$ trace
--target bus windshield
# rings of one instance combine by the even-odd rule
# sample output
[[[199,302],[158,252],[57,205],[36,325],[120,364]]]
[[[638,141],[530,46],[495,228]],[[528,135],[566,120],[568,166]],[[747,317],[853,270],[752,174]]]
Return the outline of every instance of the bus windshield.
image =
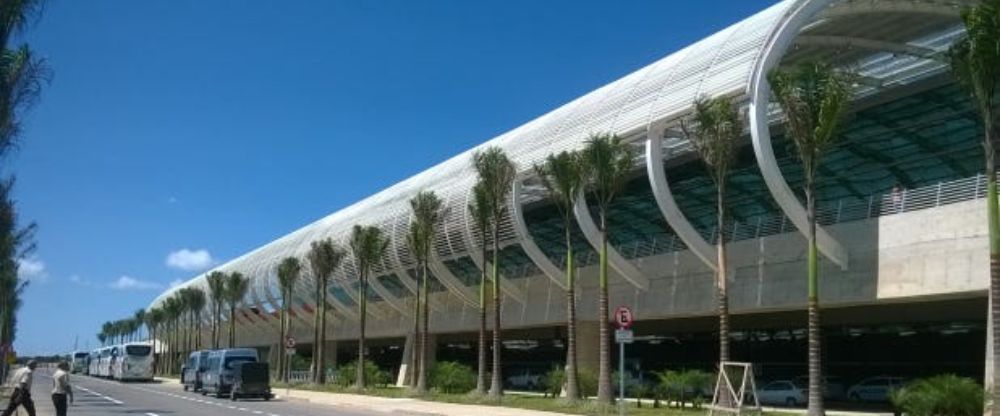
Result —
[[[74,354],[74,358],[78,358],[77,359],[81,358],[85,358],[89,356],[89,353],[81,352],[79,352]]]
[[[151,351],[151,347],[142,345],[130,345],[126,347],[126,354],[133,356],[148,356]]]

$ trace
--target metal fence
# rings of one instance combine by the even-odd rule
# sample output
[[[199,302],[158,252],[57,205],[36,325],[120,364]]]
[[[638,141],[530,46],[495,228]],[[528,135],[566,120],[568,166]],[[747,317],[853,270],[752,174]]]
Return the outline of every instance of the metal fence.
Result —
[[[972,177],[940,182],[936,184],[912,189],[903,189],[886,193],[873,194],[865,198],[842,199],[817,209],[817,220],[820,225],[828,225],[869,219],[882,216],[909,212],[978,199],[986,197],[986,175],[979,174]],[[736,221],[732,222],[725,233],[726,242],[760,238],[795,231],[795,226],[782,212],[742,222]],[[647,257],[686,249],[686,245],[675,235],[666,233],[653,235],[618,247],[623,256],[631,259]],[[581,267],[596,263],[598,254],[592,251],[577,260],[577,264]],[[716,228],[707,239],[711,244],[715,244],[720,236]],[[564,264],[566,258],[562,257],[556,264]]]

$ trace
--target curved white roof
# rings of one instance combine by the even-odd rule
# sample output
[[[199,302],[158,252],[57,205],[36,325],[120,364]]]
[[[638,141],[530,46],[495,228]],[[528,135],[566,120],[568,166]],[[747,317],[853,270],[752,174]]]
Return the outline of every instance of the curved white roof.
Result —
[[[444,199],[449,210],[435,248],[439,257],[451,257],[468,252],[471,237],[476,234],[469,226],[467,215],[467,198],[476,176],[471,164],[471,154],[490,145],[502,147],[523,172],[551,153],[581,148],[590,133],[613,133],[624,136],[645,132],[651,123],[675,117],[689,110],[698,96],[746,96],[750,78],[765,44],[787,13],[804,0],[784,0],[746,19],[570,102],[554,110],[373,195],[220,266],[216,270],[239,271],[254,279],[257,302],[273,293],[269,279],[277,262],[287,256],[303,256],[313,240],[329,237],[345,243],[354,224],[378,225],[393,237],[392,246],[381,266],[382,270],[400,270],[412,264],[404,239],[409,220],[409,199],[420,190],[432,190]],[[203,274],[183,284],[204,287]],[[353,270],[342,270],[335,280],[346,280],[354,275]],[[152,305],[172,294],[175,288],[160,295]],[[509,222],[503,232],[508,239],[513,237]],[[352,269],[353,262],[348,261],[343,269]],[[898,4],[900,0],[886,0]]]

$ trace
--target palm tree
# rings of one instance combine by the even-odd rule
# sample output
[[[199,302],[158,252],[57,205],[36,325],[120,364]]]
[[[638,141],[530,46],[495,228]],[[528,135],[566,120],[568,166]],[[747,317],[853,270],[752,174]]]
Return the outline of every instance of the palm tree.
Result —
[[[164,300],[163,307],[165,313],[167,346],[166,369],[163,370],[165,374],[172,374],[174,370],[174,365],[179,357],[178,354],[180,348],[179,335],[179,321],[183,313],[183,303],[180,294],[176,293]]]
[[[359,283],[358,291],[359,295],[359,321],[358,362],[356,374],[356,388],[365,389],[365,338],[367,306],[368,278],[374,267],[384,255],[387,249],[389,240],[378,227],[355,225],[352,230],[350,245],[357,267]]]
[[[988,330],[992,337],[992,356],[986,361],[993,366],[986,372],[991,378],[984,383],[987,389],[986,402],[988,411],[995,416],[1000,416],[1000,406],[995,405],[1000,397],[996,387],[1000,381],[1000,335],[995,328],[1000,317],[1000,237],[1000,205],[997,193],[997,144],[1000,139],[1000,116],[995,107],[1000,98],[1000,30],[1000,0],[984,0],[980,4],[964,9],[961,15],[966,31],[966,37],[954,45],[950,52],[952,71],[959,83],[971,93],[973,100],[981,115],[984,129],[983,144],[985,155],[985,174],[987,181],[988,230],[990,245],[990,273],[989,310],[991,326]]]
[[[316,283],[315,302],[317,306],[315,321],[313,355],[314,383],[323,385],[326,381],[325,364],[326,324],[327,299],[329,280],[340,265],[345,255],[345,251],[328,238],[323,240],[312,242],[307,257]]]
[[[219,349],[221,333],[220,323],[222,309],[225,299],[225,284],[226,274],[220,271],[213,271],[207,275],[206,279],[209,290],[209,297],[212,303],[211,307],[212,311],[212,349]]]
[[[99,340],[103,334],[102,346],[104,346],[106,341],[110,338],[113,331],[113,322],[107,321],[102,324],[101,329],[98,336]]]
[[[277,271],[279,285],[281,289],[281,314],[280,333],[278,344],[280,350],[290,330],[289,310],[292,299],[292,292],[300,276],[301,270],[301,263],[297,257],[285,257],[279,264]],[[278,370],[281,374],[281,378],[286,384],[288,381],[288,375],[286,367],[290,365],[287,361],[283,352],[279,354],[279,366]]]
[[[786,128],[797,149],[803,167],[804,185],[809,226],[806,232],[808,244],[808,319],[809,415],[818,416],[824,413],[821,365],[820,315],[818,293],[818,254],[816,240],[816,217],[815,176],[823,154],[831,147],[837,136],[837,131],[848,108],[851,96],[851,76],[834,70],[829,64],[818,62],[803,62],[792,68],[776,70],[769,74],[768,79],[775,96],[787,119]]]
[[[566,250],[566,271],[567,333],[565,375],[565,388],[567,400],[574,401],[580,398],[578,376],[576,342],[576,319],[574,261],[574,255],[571,230],[573,226],[572,212],[585,182],[585,170],[579,153],[562,152],[556,155],[549,155],[543,164],[533,166],[535,172],[549,192],[552,202],[558,209],[563,221]]]
[[[148,323],[146,318],[147,312],[145,309],[139,309],[134,312],[133,316],[133,320],[136,324],[137,328],[136,327],[137,334],[141,334],[141,327],[146,324],[147,328],[148,333]]]
[[[157,374],[159,362],[159,358],[156,354],[159,352],[161,343],[158,336],[161,326],[166,318],[162,307],[157,307],[146,312],[145,318],[148,331],[148,338],[153,348],[153,372]]]
[[[419,385],[418,367],[425,357],[423,357],[424,352],[421,346],[421,322],[422,318],[421,309],[422,289],[420,286],[420,273],[426,273],[426,269],[422,263],[423,254],[427,252],[422,248],[425,243],[423,237],[424,233],[416,223],[411,223],[407,236],[407,243],[413,253],[416,260],[416,269],[418,272],[418,284],[414,301],[413,343],[411,347],[412,351],[410,358],[410,386],[417,390]],[[411,200],[411,207],[414,201]],[[426,380],[424,386],[426,389]]]
[[[617,136],[604,134],[591,136],[581,154],[586,175],[597,203],[600,220],[598,225],[600,234],[599,293],[599,358],[598,401],[608,403],[612,401],[610,358],[608,294],[608,236],[609,228],[608,217],[610,205],[620,192],[632,168],[634,153],[631,147]]]
[[[725,217],[726,195],[726,183],[730,169],[734,162],[742,129],[739,112],[728,98],[724,97],[709,99],[703,97],[695,100],[695,110],[691,120],[694,124],[694,131],[690,132],[686,125],[682,123],[682,129],[705,163],[710,175],[716,186],[717,203],[716,208],[718,237],[716,242],[717,250],[716,291],[717,311],[719,318],[719,362],[730,361],[729,344],[729,318],[727,284],[728,267],[725,235],[726,225]]]
[[[500,223],[505,216],[508,209],[508,199],[516,173],[516,166],[499,147],[489,147],[482,151],[477,151],[474,155],[474,166],[478,174],[479,180],[483,187],[484,200],[490,217],[490,229],[492,245],[492,267],[491,276],[492,280],[494,317],[493,340],[493,369],[489,397],[499,400],[503,393],[503,383],[501,367],[502,338],[501,327],[501,302],[499,282],[500,277],[499,266]]]
[[[241,272],[232,272],[227,275],[225,288],[226,298],[229,308],[229,347],[232,348],[236,346],[236,322],[235,317],[237,304],[241,302],[245,297],[249,289],[249,281]]]
[[[476,390],[477,394],[486,395],[487,353],[486,345],[487,331],[487,314],[488,272],[485,264],[488,250],[487,236],[491,218],[489,213],[484,184],[480,182],[472,188],[473,201],[469,204],[468,209],[481,239],[478,243],[481,250],[480,254],[484,264],[481,270],[479,290],[479,316],[478,367]]]
[[[0,47],[7,48],[12,37],[17,34],[24,31],[33,21],[41,11],[44,1],[42,0],[8,0],[0,4]]]
[[[428,263],[431,247],[435,239],[439,224],[443,215],[442,211],[443,201],[432,191],[421,191],[409,201],[412,213],[413,222],[411,226],[411,247],[419,269],[421,281],[418,291],[422,293],[419,297],[420,303],[419,310],[421,317],[420,339],[417,350],[419,356],[417,374],[417,390],[419,394],[426,394],[429,369],[427,365],[429,326],[429,274]]]
[[[204,291],[200,288],[192,287],[188,296],[188,305],[191,322],[191,330],[194,334],[193,345],[191,351],[201,349],[201,316],[206,304],[206,296]]]

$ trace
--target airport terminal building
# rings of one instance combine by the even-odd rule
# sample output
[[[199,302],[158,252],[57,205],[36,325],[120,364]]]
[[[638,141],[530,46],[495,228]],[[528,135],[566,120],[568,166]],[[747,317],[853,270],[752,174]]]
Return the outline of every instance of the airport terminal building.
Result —
[[[969,96],[951,77],[945,53],[964,33],[959,17],[963,0],[786,0],[414,176],[216,268],[241,272],[251,279],[251,288],[237,315],[239,343],[277,352],[280,300],[275,267],[286,255],[304,257],[311,242],[328,237],[346,246],[353,225],[377,225],[391,237],[390,248],[370,280],[368,331],[372,358],[388,369],[397,369],[409,350],[416,271],[405,239],[411,221],[408,200],[421,190],[435,191],[448,208],[431,256],[430,324],[437,358],[475,363],[481,239],[466,208],[476,176],[471,164],[472,152],[490,146],[501,146],[517,165],[519,173],[502,229],[501,274],[506,372],[542,371],[564,359],[565,314],[563,225],[531,167],[553,153],[581,148],[591,133],[615,133],[637,149],[633,175],[610,213],[610,306],[629,305],[638,319],[627,365],[639,371],[673,368],[711,368],[718,355],[714,291],[715,243],[720,237],[730,240],[732,357],[754,363],[761,378],[792,377],[806,373],[806,254],[802,172],[792,142],[784,136],[781,113],[771,99],[766,76],[773,68],[819,58],[860,74],[848,120],[835,147],[829,151],[818,174],[820,270],[826,372],[850,380],[877,375],[917,376],[949,372],[981,379],[984,363],[989,254],[987,236],[981,122]],[[714,184],[690,143],[679,134],[678,123],[701,97],[733,97],[745,110],[746,128],[729,186],[731,223],[723,231],[716,228]],[[578,257],[578,311],[581,366],[596,366],[597,308],[597,232],[594,201],[585,201],[575,209],[574,244]],[[357,272],[349,257],[330,285],[327,349],[343,363],[357,355]],[[292,330],[305,354],[311,347],[313,315],[312,277],[305,272],[294,301]],[[208,288],[203,274],[181,285]],[[178,288],[172,288],[153,301],[154,307]]]

